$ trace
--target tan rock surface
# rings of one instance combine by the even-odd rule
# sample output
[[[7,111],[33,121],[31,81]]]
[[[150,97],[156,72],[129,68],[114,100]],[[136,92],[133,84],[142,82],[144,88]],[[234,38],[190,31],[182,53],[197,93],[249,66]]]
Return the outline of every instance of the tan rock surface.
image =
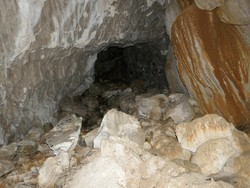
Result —
[[[196,151],[198,147],[209,140],[223,138],[227,138],[231,143],[235,150],[238,151],[238,154],[249,149],[248,146],[250,143],[250,141],[246,134],[235,129],[236,128],[232,125],[234,124],[229,123],[223,118],[217,115],[213,114],[209,114],[204,116],[200,118],[198,118],[190,122],[185,122],[178,125],[177,124],[176,130],[176,134],[178,138],[178,141],[181,143],[182,147],[191,151],[194,152]]]
[[[172,38],[175,52],[178,62],[178,70],[185,85],[191,95],[198,101],[203,113],[216,113],[221,115],[229,121],[234,122],[237,126],[242,125],[246,125],[250,123],[250,68],[249,64],[250,60],[250,48],[244,40],[241,34],[234,25],[226,24],[221,21],[220,20],[214,11],[210,12],[198,9],[196,6],[192,5],[182,11],[175,22],[172,29]]]
[[[212,174],[215,174],[221,171],[223,167],[229,158],[234,156],[236,152],[228,139],[222,138],[218,139],[216,139],[210,140],[201,145],[197,150],[193,156],[191,162],[192,162],[198,165],[201,169],[202,174],[208,176]]]

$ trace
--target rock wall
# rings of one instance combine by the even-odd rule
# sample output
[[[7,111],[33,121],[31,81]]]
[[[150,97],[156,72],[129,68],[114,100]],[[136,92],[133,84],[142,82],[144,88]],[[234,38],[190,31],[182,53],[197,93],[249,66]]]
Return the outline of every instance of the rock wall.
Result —
[[[244,9],[250,5],[249,1],[242,2],[241,6],[237,6],[238,10],[243,10],[238,12],[239,19],[234,19],[232,22],[228,21],[235,17],[234,11],[228,16],[231,11],[224,11],[225,14],[221,14],[223,10],[228,10],[229,1],[225,1],[225,6],[219,1],[212,1],[216,4],[212,7],[210,2],[196,0],[196,4],[206,10],[201,10],[194,4],[186,7],[179,15],[175,21],[172,28],[172,38],[176,55],[178,62],[178,69],[183,82],[191,95],[198,101],[204,113],[216,113],[221,115],[238,126],[243,126],[250,123],[250,47],[243,32],[237,26],[232,24],[234,20],[243,20],[241,24],[247,24],[246,17],[249,17]],[[225,21],[221,19],[222,15],[227,18]],[[221,6],[217,9],[213,9],[219,6]],[[246,14],[245,18],[242,14]],[[224,22],[231,22],[229,24]]]
[[[48,122],[54,122],[52,115],[57,108],[58,102],[63,96],[71,94],[74,95],[81,94],[89,85],[93,80],[93,66],[96,59],[97,52],[111,44],[118,44],[126,46],[140,42],[153,42],[157,39],[164,38],[165,34],[164,23],[164,0],[123,1],[115,0],[100,1],[96,0],[20,0],[14,1],[0,0],[0,16],[1,20],[0,33],[0,51],[0,145],[5,144],[12,135],[23,135],[33,126],[42,124]],[[156,43],[162,48],[162,44]]]

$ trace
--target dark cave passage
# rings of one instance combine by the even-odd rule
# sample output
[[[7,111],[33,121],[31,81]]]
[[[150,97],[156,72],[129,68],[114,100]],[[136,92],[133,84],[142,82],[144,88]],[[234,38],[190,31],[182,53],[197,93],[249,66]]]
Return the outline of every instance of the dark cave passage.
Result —
[[[102,51],[98,53],[97,58],[95,65],[95,81],[97,82],[106,80],[114,83],[121,82],[126,84],[130,84],[135,81],[144,83],[145,88],[156,88],[161,89],[168,88],[167,79],[166,81],[165,71],[166,55],[163,54],[159,48],[153,44],[147,43],[140,43],[133,46],[123,48],[116,46],[111,46]]]

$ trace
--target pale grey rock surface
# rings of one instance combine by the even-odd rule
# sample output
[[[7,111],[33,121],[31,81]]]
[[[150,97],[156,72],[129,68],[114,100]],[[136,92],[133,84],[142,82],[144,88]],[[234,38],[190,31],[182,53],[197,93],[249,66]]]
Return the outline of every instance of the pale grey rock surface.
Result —
[[[167,61],[165,66],[165,70],[166,76],[168,82],[168,86],[170,91],[170,93],[181,93],[188,94],[188,92],[183,83],[179,75],[178,69],[177,67],[178,63],[175,57],[173,50],[172,44],[170,43],[168,47],[167,57]],[[167,20],[166,24],[169,23],[169,20]],[[166,17],[168,16],[170,15],[166,15]],[[170,4],[169,6],[171,6]]]
[[[111,138],[102,142],[101,147],[101,156],[80,168],[73,178],[65,187],[91,187],[95,188],[100,187],[146,187],[166,187],[168,180],[173,176],[177,176],[182,173],[186,171],[183,167],[179,166],[175,163],[153,155],[144,150],[140,147],[129,140],[125,138],[111,137]],[[94,177],[95,181],[92,181]]]
[[[13,135],[20,136],[25,135],[34,124],[42,124],[50,122],[56,125],[56,119],[51,116],[57,110],[60,99],[66,95],[77,95],[82,93],[93,81],[93,77],[94,73],[93,68],[97,53],[110,45],[128,46],[141,42],[151,42],[158,46],[162,51],[166,50],[166,40],[164,19],[165,13],[164,8],[168,1],[130,1],[130,2],[110,0],[106,1],[92,0],[62,0],[14,1],[2,0],[0,3],[0,17],[2,18],[0,40],[5,41],[0,44],[1,55],[0,72],[0,142],[1,146],[7,143],[9,137]]]
[[[98,133],[99,129],[100,128],[97,128],[93,130],[82,136],[82,138],[83,138],[85,142],[88,147],[93,147],[94,141],[94,140],[96,137]]]
[[[220,7],[224,5],[224,0],[208,0],[210,1],[204,0],[194,0],[195,3],[198,7],[199,8],[203,10],[206,10],[211,11],[218,7]]]
[[[60,175],[70,167],[70,158],[68,153],[63,151],[60,154],[54,157],[50,157],[46,159],[46,160],[42,166],[39,171],[38,180],[38,186],[41,187],[53,187],[55,183],[58,179]]]
[[[75,146],[77,145],[82,124],[82,119],[80,116],[79,118],[74,115],[73,115],[66,117],[58,122],[58,123],[50,132],[45,135],[46,141],[46,142],[49,146],[54,152],[55,155],[58,155],[61,151],[65,151],[65,152],[74,150]]]
[[[226,0],[224,4],[224,5],[219,8],[218,8],[217,12],[219,16],[222,21],[227,23],[239,25],[249,25],[250,23],[250,10],[249,12],[250,6],[250,2],[247,0],[240,0],[236,1],[232,0]]]
[[[165,120],[166,118],[166,114],[169,109],[168,106],[168,98],[166,95],[162,94],[158,94],[150,97],[138,96],[137,95],[136,100],[138,116],[142,118],[158,120]]]
[[[197,111],[197,106],[198,108],[197,102],[192,99],[181,93],[172,93],[174,94],[170,94],[167,98],[167,96],[163,94],[154,95],[150,97],[146,97],[142,95],[136,97],[137,111],[138,117],[146,119],[159,120],[165,120],[169,118],[172,118],[175,123],[178,124],[182,122],[189,121],[193,119]]]
[[[202,173],[206,176],[220,172],[228,160],[233,157],[236,153],[238,151],[235,151],[229,140],[225,138],[221,138],[219,139],[213,139],[206,142],[200,146],[194,154],[191,161],[192,162],[196,164],[200,167]]]
[[[0,177],[1,177],[9,172],[14,169],[14,166],[12,162],[7,160],[0,160]]]
[[[176,124],[178,124],[182,122],[186,122],[192,120],[194,118],[195,114],[194,108],[193,108],[191,104],[190,104],[186,101],[184,102],[183,102],[179,104],[172,109],[171,110],[168,116],[169,117],[171,117]]]
[[[126,137],[130,139],[132,141],[140,145],[143,145],[145,141],[145,136],[143,131],[141,128],[140,123],[135,117],[122,112],[115,109],[110,109],[104,116],[98,133],[94,140],[94,147],[96,148],[100,148],[102,140],[108,139],[111,136]]]
[[[189,188],[233,188],[233,186],[229,184],[222,181],[215,182],[213,179],[209,178],[206,177],[198,173],[194,173],[190,172],[192,173],[184,173],[179,176],[172,178],[169,183],[167,187],[168,188],[184,188],[182,187]],[[193,181],[190,181],[191,180]]]
[[[181,10],[180,5],[179,7],[178,1],[174,0],[170,0],[168,6],[166,7],[165,14],[165,19],[166,31],[170,39],[171,37],[171,32],[172,26],[178,15],[180,14]]]

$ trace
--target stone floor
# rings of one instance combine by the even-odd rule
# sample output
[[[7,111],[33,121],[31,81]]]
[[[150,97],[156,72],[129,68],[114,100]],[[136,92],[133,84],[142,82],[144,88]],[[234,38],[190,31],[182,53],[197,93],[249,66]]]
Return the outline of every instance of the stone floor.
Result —
[[[5,187],[27,188],[40,187],[91,187],[95,188],[104,187],[161,187],[172,188],[185,187],[196,188],[206,187],[213,188],[230,187],[245,188],[250,187],[250,139],[245,133],[235,129],[233,125],[218,115],[212,114],[201,116],[197,102],[183,94],[177,93],[170,94],[167,90],[152,89],[145,89],[142,81],[136,80],[130,85],[118,83],[110,83],[105,81],[93,84],[81,97],[65,97],[60,103],[60,109],[55,115],[59,122],[54,126],[47,124],[40,127],[34,127],[23,140],[9,144],[0,148],[0,188]]]

